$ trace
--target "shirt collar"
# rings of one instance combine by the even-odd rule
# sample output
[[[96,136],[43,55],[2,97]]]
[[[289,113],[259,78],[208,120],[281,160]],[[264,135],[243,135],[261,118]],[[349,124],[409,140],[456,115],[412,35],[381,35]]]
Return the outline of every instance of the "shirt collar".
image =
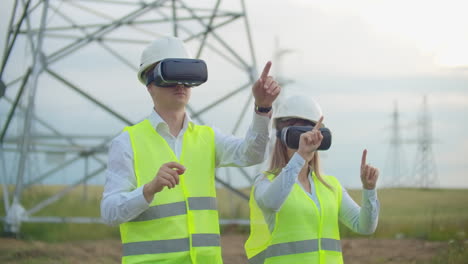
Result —
[[[167,123],[163,120],[161,116],[153,109],[151,113],[148,118],[153,128],[156,130],[162,125],[168,127]],[[185,112],[185,116],[183,124],[182,131],[184,131],[186,130],[188,126],[193,126],[193,122],[191,118],[187,112]]]

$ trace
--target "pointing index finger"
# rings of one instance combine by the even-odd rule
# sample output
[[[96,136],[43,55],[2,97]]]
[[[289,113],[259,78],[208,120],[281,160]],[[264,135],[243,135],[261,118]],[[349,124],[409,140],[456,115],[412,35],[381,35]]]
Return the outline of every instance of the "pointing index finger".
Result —
[[[260,78],[262,79],[260,80],[265,80],[267,78],[272,65],[272,62],[270,61],[268,61],[265,66],[262,73]]]
[[[367,151],[365,148],[362,155],[361,166],[362,167],[366,165],[366,161]]]
[[[312,131],[319,130],[319,129],[322,125],[322,122],[324,118],[322,115],[320,118],[313,128]]]

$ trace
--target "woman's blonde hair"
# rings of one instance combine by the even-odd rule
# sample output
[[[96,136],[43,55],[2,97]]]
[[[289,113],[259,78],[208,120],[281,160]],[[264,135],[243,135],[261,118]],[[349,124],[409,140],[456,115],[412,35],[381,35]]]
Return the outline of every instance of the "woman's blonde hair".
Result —
[[[281,140],[277,138],[274,147],[269,168],[267,172],[269,174],[273,174],[275,178],[282,170],[287,164],[289,162],[289,158],[287,152],[287,148]],[[320,161],[319,157],[318,152],[315,152],[313,159],[309,163],[309,170],[313,169],[315,175],[319,181],[332,191],[333,187],[324,180],[321,175],[320,170]],[[284,123],[278,120],[276,123],[276,128],[278,131],[285,127]]]

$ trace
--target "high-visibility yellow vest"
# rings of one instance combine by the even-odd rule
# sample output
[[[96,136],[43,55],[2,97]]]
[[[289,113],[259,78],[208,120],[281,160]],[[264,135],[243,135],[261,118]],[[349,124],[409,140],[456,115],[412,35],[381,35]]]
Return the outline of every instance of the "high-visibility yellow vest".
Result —
[[[150,263],[179,264],[190,263],[194,264],[215,263],[222,263],[218,214],[216,203],[215,174],[215,145],[214,132],[210,127],[194,125],[190,123],[183,137],[182,153],[179,160],[164,139],[157,133],[147,119],[137,124],[125,129],[129,133],[134,155],[134,166],[137,184],[141,186],[153,180],[162,164],[173,161],[178,162],[185,166],[186,170],[180,177],[179,185],[171,189],[165,188],[156,194],[154,199],[147,210],[132,220],[120,225],[120,230],[123,247],[122,263]]]
[[[281,208],[276,214],[274,230],[270,232],[261,210],[256,203],[254,196],[254,188],[252,188],[249,202],[251,227],[250,236],[245,245],[246,253],[250,264],[310,263],[333,264],[343,263],[340,240],[338,220],[338,215],[341,203],[342,193],[341,186],[336,178],[329,176],[323,176],[324,180],[333,187],[332,191],[323,184],[312,174],[318,199],[321,207],[320,213],[314,202],[307,195],[298,184],[294,184],[293,188]],[[273,180],[273,175],[268,175],[269,180]]]

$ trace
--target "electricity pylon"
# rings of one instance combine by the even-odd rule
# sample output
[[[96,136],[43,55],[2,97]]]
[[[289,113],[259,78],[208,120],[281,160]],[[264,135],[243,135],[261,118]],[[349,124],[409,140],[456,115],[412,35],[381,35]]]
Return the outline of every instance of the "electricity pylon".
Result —
[[[244,1],[194,1],[169,0],[137,1],[123,0],[109,1],[105,0],[87,1],[11,0],[12,10],[7,29],[0,69],[0,123],[1,127],[0,144],[2,183],[6,216],[2,218],[7,232],[18,233],[22,222],[48,222],[101,223],[101,218],[82,217],[37,216],[38,212],[68,194],[71,190],[103,175],[106,167],[106,155],[109,142],[123,127],[136,123],[145,117],[134,111],[142,104],[138,94],[144,93],[132,86],[138,85],[135,74],[138,68],[139,53],[149,42],[162,35],[173,35],[182,38],[186,42],[194,57],[210,58],[212,72],[227,72],[234,78],[227,80],[219,74],[210,74],[210,82],[203,86],[211,86],[211,93],[197,102],[193,100],[187,109],[193,119],[201,124],[205,124],[205,117],[219,115],[219,106],[236,107],[235,114],[231,115],[231,127],[222,127],[226,131],[236,133],[253,106],[250,88],[258,76],[251,32]],[[60,174],[65,175],[64,170],[81,168],[83,172],[71,177],[60,177],[66,179],[66,186],[55,194],[27,208],[23,208],[22,195],[32,187]],[[43,160],[57,154],[63,155],[55,164],[42,164],[33,170],[33,160]],[[247,200],[246,195],[238,191],[217,174],[216,181]],[[238,176],[251,184],[253,178],[247,169],[237,168]],[[126,109],[122,109],[123,102],[115,102],[119,95],[127,100]],[[79,113],[88,109],[95,109],[83,118]],[[66,119],[59,115],[67,111]],[[7,186],[14,186],[13,194]]]
[[[428,107],[427,99],[424,95],[423,100],[422,110],[417,121],[418,129],[416,141],[417,149],[414,165],[413,179],[414,179],[416,186],[424,188],[437,187],[439,185],[437,173],[436,162],[432,148],[434,141],[432,133],[432,122]]]
[[[398,110],[398,105],[396,100],[394,103],[394,110],[392,114],[391,137],[389,141],[390,148],[389,151],[389,158],[387,163],[386,172],[386,176],[385,180],[384,185],[390,187],[400,187],[406,185],[408,178],[406,167],[404,151],[403,147],[404,141],[402,138],[401,133],[400,114]]]

